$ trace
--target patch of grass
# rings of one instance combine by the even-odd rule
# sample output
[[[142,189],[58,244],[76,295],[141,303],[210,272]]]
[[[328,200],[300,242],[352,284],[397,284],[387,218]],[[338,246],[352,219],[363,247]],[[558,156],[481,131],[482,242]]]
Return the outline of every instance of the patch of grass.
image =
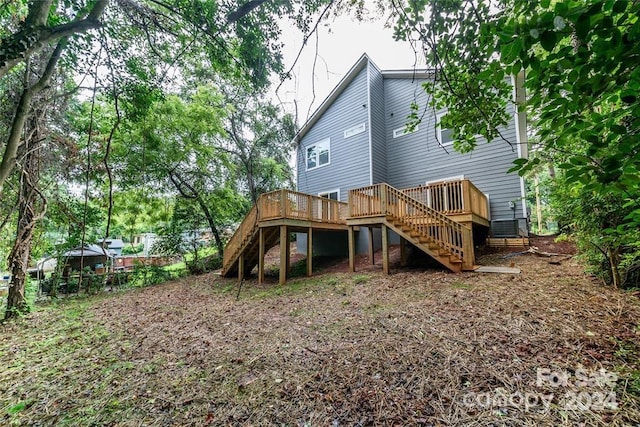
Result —
[[[216,248],[212,246],[206,246],[208,247],[203,247],[198,249],[198,256],[199,258],[203,258],[209,256],[214,255],[218,253],[217,248]],[[184,258],[188,261],[192,261],[194,258],[194,253],[190,252],[189,252],[184,255]]]
[[[452,288],[457,289],[471,289],[471,285],[461,282],[455,281],[457,282],[452,283]]]
[[[357,275],[352,278],[353,283],[356,285],[367,283],[371,278],[371,276],[367,275]]]
[[[14,415],[22,411],[28,407],[34,401],[28,400],[26,401],[22,401],[12,406],[11,406],[7,409],[7,413],[10,415]]]
[[[237,287],[240,286],[236,283],[234,284],[230,284],[225,286],[220,289],[220,292],[224,294],[228,294],[233,292],[236,291],[237,293]]]
[[[336,281],[330,284],[333,286],[335,292],[340,295],[345,296],[346,296],[351,293],[353,289],[353,285],[349,283],[345,282]]]
[[[340,280],[334,277],[304,277],[306,278],[290,279],[283,285],[275,284],[266,285],[264,288],[260,288],[248,286],[243,289],[243,294],[247,296],[247,292],[251,298],[263,299],[287,295],[293,295],[303,293],[313,293],[336,287],[340,285]]]
[[[305,310],[301,309],[293,309],[289,314],[290,316],[295,317],[301,316],[301,315],[305,313]]]
[[[168,265],[163,267],[164,270],[172,272],[173,271],[177,271],[186,270],[186,263],[183,261],[177,263]]]
[[[385,306],[381,304],[375,303],[363,307],[363,311],[366,313],[371,314],[379,313],[385,309]]]
[[[327,285],[330,286],[334,286],[334,287],[340,284],[340,281],[335,277],[330,277],[326,282]]]

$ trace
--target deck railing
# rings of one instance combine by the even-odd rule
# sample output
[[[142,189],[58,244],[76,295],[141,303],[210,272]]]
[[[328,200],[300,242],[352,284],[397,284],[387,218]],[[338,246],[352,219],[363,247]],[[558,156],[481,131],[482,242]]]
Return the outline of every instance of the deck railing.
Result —
[[[419,201],[427,206],[447,215],[464,214],[475,214],[484,219],[489,220],[489,209],[487,196],[483,193],[468,179],[462,179],[463,180],[448,181],[418,186],[413,188],[403,189],[402,192]]]
[[[289,190],[279,190],[269,193],[263,194],[258,201],[258,209],[260,212],[260,220],[280,219],[281,218],[305,220],[319,222],[341,224],[346,224],[346,218],[348,211],[346,203],[330,199]]]
[[[246,240],[257,230],[260,221],[282,219],[289,219],[338,224],[345,224],[348,213],[348,207],[347,203],[284,189],[262,194],[258,199],[257,203],[245,218],[226,245],[223,260],[223,266],[228,266],[238,255],[242,249]]]
[[[474,261],[473,250],[473,240],[470,228],[451,219],[437,210],[430,207],[409,195],[386,184],[377,184],[375,185],[352,190],[349,193],[350,216],[354,218],[377,216],[390,216],[409,225],[422,236],[427,237],[432,242],[462,260],[465,267],[471,267]]]

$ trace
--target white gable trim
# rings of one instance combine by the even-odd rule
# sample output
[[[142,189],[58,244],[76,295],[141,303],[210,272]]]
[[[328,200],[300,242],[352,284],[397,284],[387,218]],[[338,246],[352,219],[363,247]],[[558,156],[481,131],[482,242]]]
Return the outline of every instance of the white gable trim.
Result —
[[[358,74],[361,70],[362,71],[370,60],[367,54],[365,52],[349,70],[338,84],[329,95],[308,119],[295,136],[294,136],[293,141],[295,144],[299,144],[304,136],[315,124]]]

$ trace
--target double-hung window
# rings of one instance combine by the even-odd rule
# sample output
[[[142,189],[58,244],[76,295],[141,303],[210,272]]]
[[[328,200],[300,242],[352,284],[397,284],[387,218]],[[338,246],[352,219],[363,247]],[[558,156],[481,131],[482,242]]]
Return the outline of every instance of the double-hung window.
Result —
[[[328,138],[317,143],[306,148],[306,169],[309,170],[322,166],[326,165],[330,163],[330,139]]]

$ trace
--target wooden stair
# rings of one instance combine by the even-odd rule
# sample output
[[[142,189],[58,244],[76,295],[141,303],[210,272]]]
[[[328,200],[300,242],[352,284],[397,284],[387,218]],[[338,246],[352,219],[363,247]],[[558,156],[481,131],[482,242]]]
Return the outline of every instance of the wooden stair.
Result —
[[[449,250],[444,248],[431,238],[423,235],[401,218],[389,216],[385,225],[428,255],[453,272],[461,272],[463,269],[463,259]]]
[[[358,219],[361,225],[363,219],[371,218],[372,222],[382,220],[383,224],[450,270],[454,272],[475,269],[474,262],[473,238],[471,228],[453,220],[446,215],[429,207],[409,194],[398,190],[387,184],[382,183],[358,189],[350,190],[349,197],[351,219]]]
[[[238,268],[240,260],[240,256],[249,248],[253,249],[256,240],[258,240],[259,230],[258,218],[259,218],[257,206],[254,205],[237,229],[227,244],[224,252],[223,261],[222,276],[227,277],[238,273]],[[250,257],[245,255],[245,272],[250,264],[252,269],[254,264],[249,263]]]
[[[228,277],[239,274],[238,273],[240,255],[244,254],[244,276],[248,275],[257,264],[259,260],[259,228],[256,226],[256,230],[245,238],[241,244],[241,248],[237,255],[227,264],[223,266],[222,274],[224,277]],[[279,228],[264,228],[263,230],[265,242],[265,252],[267,251],[279,243]]]

